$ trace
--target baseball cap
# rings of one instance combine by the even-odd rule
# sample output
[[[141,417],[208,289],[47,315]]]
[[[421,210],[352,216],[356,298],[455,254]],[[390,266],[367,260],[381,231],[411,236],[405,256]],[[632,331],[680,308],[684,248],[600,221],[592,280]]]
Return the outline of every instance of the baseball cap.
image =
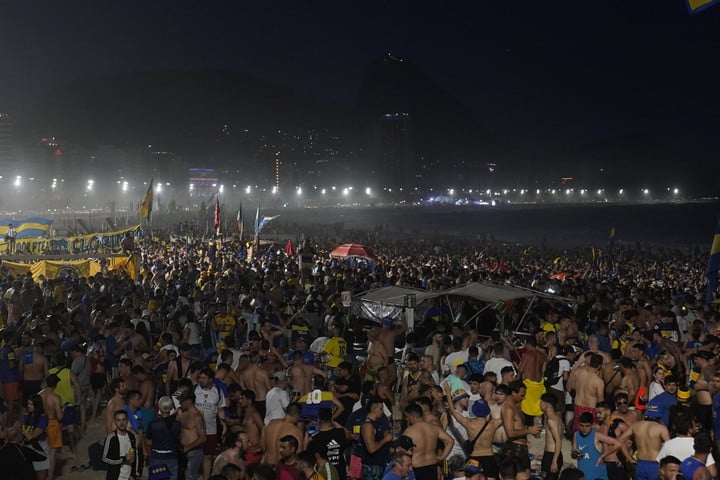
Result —
[[[453,402],[456,402],[461,400],[465,398],[469,398],[469,394],[463,389],[458,389],[453,393],[452,398]]]
[[[285,371],[277,371],[274,375],[274,379],[275,379],[279,381],[283,381],[287,379],[287,376]]]
[[[409,436],[403,435],[402,434],[395,442],[395,448],[399,447],[408,450],[412,448],[417,447],[416,446],[413,441]]]
[[[483,473],[483,470],[478,460],[471,459],[466,463],[464,471],[466,476],[474,475],[479,473]]]
[[[473,403],[472,408],[472,412],[474,416],[480,418],[484,418],[491,414],[490,408],[487,402],[480,400]]]
[[[678,388],[676,396],[679,401],[687,401],[691,398],[691,393],[689,388],[685,386],[683,386]]]
[[[392,326],[394,322],[393,318],[388,316],[387,316],[382,319],[382,324],[385,326]]]

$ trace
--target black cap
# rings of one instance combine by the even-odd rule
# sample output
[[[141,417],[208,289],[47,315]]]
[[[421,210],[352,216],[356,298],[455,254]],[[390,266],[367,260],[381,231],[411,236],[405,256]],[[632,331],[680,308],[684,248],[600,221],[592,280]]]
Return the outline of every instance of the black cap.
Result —
[[[417,447],[416,446],[413,441],[409,436],[403,435],[402,434],[395,442],[395,448],[399,447],[405,449],[403,450],[408,450],[412,448]]]

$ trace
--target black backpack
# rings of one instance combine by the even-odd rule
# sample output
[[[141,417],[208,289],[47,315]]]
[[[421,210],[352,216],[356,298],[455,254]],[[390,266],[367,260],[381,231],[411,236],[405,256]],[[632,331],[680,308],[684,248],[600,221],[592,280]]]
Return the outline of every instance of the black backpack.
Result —
[[[89,462],[92,470],[101,471],[107,470],[107,465],[102,461],[103,449],[103,444],[96,442],[88,446],[88,452]]]
[[[559,372],[559,368],[560,360],[566,358],[559,354],[548,361],[544,372],[544,383],[546,388],[550,388],[558,382],[562,376]]]

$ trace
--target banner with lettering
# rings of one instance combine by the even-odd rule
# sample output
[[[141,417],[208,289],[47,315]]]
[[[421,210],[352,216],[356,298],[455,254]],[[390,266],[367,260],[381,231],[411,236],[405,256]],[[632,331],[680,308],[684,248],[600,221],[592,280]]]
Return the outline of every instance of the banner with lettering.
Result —
[[[26,254],[31,255],[54,254],[77,254],[101,252],[107,250],[116,250],[120,248],[120,244],[126,232],[130,232],[137,238],[142,237],[142,230],[140,224],[120,230],[69,237],[38,238],[16,239],[15,254],[19,255]],[[0,251],[7,250],[7,242],[0,241]]]

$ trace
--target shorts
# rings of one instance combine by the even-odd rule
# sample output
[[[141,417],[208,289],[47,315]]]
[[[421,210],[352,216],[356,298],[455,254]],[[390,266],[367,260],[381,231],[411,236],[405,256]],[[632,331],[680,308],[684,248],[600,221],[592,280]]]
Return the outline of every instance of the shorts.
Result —
[[[36,472],[49,470],[50,466],[49,455],[50,457],[49,446],[47,441],[37,441],[42,449],[42,452],[37,452],[42,454],[46,457],[44,461],[33,462],[33,467]]]
[[[495,455],[488,456],[472,456],[468,458],[477,461],[480,465],[485,476],[491,478],[498,478],[499,466]]]
[[[30,396],[37,394],[41,389],[41,380],[23,380],[22,389],[23,401],[27,402]]]
[[[381,480],[383,476],[383,468],[378,465],[363,465],[362,470],[363,480]],[[422,480],[418,476],[416,471],[416,479]]]
[[[362,465],[362,461],[360,457],[356,455],[351,454],[348,474],[349,478],[356,479],[363,479]]]
[[[526,443],[520,444],[509,441],[506,442],[501,455],[504,459],[513,458],[518,461],[520,467],[524,470],[530,469],[529,449]]]
[[[554,480],[558,478],[560,473],[562,470],[564,461],[562,453],[560,453],[557,463],[558,463],[558,471],[555,473],[551,473],[552,460],[555,453],[546,451],[543,454],[541,464],[541,471],[545,473],[545,479],[550,480]]]
[[[47,436],[47,442],[50,448],[62,448],[63,445],[62,440],[62,428],[60,424],[57,419],[49,419],[47,428],[46,432]]]
[[[93,373],[90,377],[90,383],[93,390],[98,390],[104,388],[106,384],[107,380],[105,373]]]
[[[86,405],[89,397],[91,387],[89,385],[85,386],[81,386],[79,390],[79,397],[77,400],[77,404],[80,405]]]
[[[656,461],[638,460],[636,467],[636,480],[657,480],[659,473],[659,463]]]
[[[433,464],[420,467],[413,467],[413,471],[417,480],[436,480],[438,477],[438,464]]]
[[[21,393],[20,386],[18,382],[11,382],[9,383],[2,383],[3,396],[6,401],[18,401],[22,399]]]
[[[217,439],[217,434],[212,435],[206,435],[206,441],[203,445],[203,451],[204,455],[208,456],[212,456],[217,455],[218,444]]]
[[[266,401],[264,400],[256,400],[255,399],[254,404],[256,408],[260,414],[261,418],[264,418],[266,413]]]
[[[63,415],[62,426],[68,426],[75,425],[79,423],[79,414],[78,409],[76,405],[66,405],[63,411]]]
[[[593,418],[593,424],[597,422],[597,413],[595,408],[575,405],[574,410],[574,417],[573,430],[578,431],[580,427],[579,422],[579,418],[582,413],[588,412],[592,414]]]

